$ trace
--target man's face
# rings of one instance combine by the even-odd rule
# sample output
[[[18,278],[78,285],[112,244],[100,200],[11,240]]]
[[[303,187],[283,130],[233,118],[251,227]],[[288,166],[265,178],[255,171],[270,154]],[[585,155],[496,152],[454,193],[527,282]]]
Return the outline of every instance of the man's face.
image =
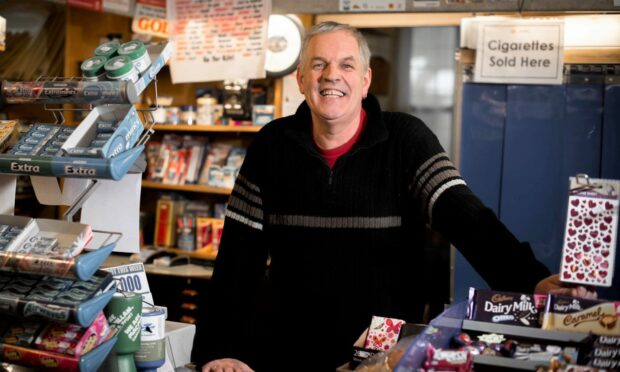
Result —
[[[371,80],[371,73],[370,68],[363,68],[356,39],[348,31],[336,31],[315,36],[310,40],[306,54],[306,60],[302,70],[301,65],[297,71],[297,79],[301,93],[304,94],[314,119],[326,123],[348,123],[354,120],[360,112],[362,99],[366,97]]]

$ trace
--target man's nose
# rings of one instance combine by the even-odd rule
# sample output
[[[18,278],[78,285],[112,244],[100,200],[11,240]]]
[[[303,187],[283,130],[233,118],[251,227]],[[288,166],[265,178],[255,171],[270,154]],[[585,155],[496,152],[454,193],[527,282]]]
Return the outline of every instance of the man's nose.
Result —
[[[337,66],[331,65],[333,64],[328,64],[323,71],[322,78],[325,80],[330,81],[334,81],[339,80],[340,75]]]

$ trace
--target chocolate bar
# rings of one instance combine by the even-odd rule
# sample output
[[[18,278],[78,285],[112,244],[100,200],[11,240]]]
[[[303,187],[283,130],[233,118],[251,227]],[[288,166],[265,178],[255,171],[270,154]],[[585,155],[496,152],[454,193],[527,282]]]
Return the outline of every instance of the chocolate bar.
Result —
[[[620,336],[607,336],[603,335],[601,336],[597,336],[594,342],[594,347],[598,347],[613,346],[620,347]]]
[[[507,292],[501,292],[483,289],[478,289],[470,288],[467,319],[488,322],[499,324],[505,324],[532,327],[538,327],[538,322],[539,312],[535,305],[534,297],[531,295]]]
[[[597,335],[605,335],[616,336],[620,335],[620,323],[618,319],[620,308],[620,302],[612,302],[605,300],[596,300],[549,294],[546,309],[543,318],[542,329],[552,329],[576,332],[588,333],[590,332]]]

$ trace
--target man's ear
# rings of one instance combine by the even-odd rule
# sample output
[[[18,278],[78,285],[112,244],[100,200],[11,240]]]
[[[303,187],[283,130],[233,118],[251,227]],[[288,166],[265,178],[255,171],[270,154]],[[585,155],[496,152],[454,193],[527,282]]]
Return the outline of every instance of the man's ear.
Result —
[[[304,94],[303,84],[302,79],[302,75],[301,68],[299,65],[296,70],[296,77],[300,93],[303,94]]]
[[[364,98],[366,98],[368,93],[369,88],[372,80],[372,71],[370,67],[369,67],[363,77],[362,96]]]

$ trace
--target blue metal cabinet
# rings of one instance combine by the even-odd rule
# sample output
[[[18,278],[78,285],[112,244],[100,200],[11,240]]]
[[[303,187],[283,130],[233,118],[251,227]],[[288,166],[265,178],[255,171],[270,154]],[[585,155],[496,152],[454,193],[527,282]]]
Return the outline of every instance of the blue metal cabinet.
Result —
[[[568,177],[584,172],[593,177],[620,178],[620,107],[619,88],[597,84],[532,85],[470,84],[464,84],[463,98],[461,152],[461,173],[472,189],[500,218],[520,240],[530,242],[537,257],[553,272],[559,271],[568,193]],[[461,255],[457,254],[455,263],[454,296],[457,301],[466,298],[468,286],[485,287],[484,282],[473,270]],[[618,292],[618,275],[616,273],[615,298]]]

